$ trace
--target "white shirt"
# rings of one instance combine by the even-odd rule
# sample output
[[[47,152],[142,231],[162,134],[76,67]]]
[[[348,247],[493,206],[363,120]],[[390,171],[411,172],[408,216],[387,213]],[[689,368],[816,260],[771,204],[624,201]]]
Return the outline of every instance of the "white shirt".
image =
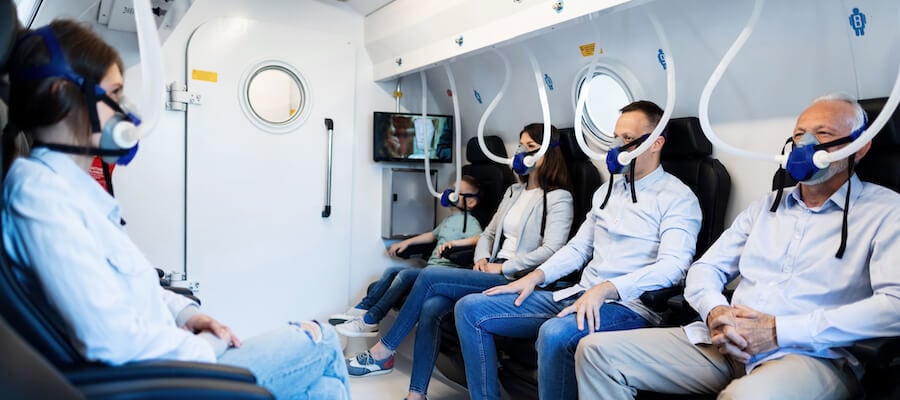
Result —
[[[732,304],[742,304],[776,317],[776,332],[779,349],[752,357],[747,366],[748,371],[762,362],[789,354],[801,354],[824,358],[847,358],[854,366],[855,360],[842,347],[864,338],[900,336],[900,195],[878,185],[862,182],[854,174],[848,219],[847,247],[842,259],[834,257],[840,243],[844,203],[847,189],[846,183],[819,208],[810,208],[802,201],[798,186],[786,195],[775,213],[768,211],[775,194],[769,195],[755,202],[737,217],[734,223],[690,270],[687,277],[685,297],[705,320],[712,308],[728,304],[722,293],[725,284],[740,275],[742,279],[733,295]]]
[[[49,301],[65,321],[72,341],[87,359],[106,362],[115,365],[146,359],[165,359],[212,362],[216,359],[209,342],[175,325],[177,316],[180,324],[197,310],[194,302],[160,287],[155,269],[122,229],[119,204],[67,155],[36,147],[29,158],[20,158],[15,161],[4,182],[2,215],[4,248],[18,268],[30,269],[36,274]]]
[[[554,293],[554,299],[558,301],[584,291],[607,280],[614,284],[620,296],[620,302],[652,323],[659,323],[660,317],[644,306],[638,299],[643,292],[672,286],[680,283],[693,258],[702,216],[698,200],[691,190],[678,179],[659,167],[635,183],[638,202],[633,204],[628,182],[622,177],[601,186],[593,196],[592,207],[578,232],[565,246],[539,267],[545,274],[546,285],[580,268],[589,261],[578,284]],[[614,185],[609,200],[604,210],[599,208],[606,194],[608,184]]]
[[[525,220],[532,209],[530,205],[534,203],[538,197],[542,196],[543,190],[536,188],[535,189],[525,190],[510,209],[504,220],[502,230],[505,236],[503,245],[498,253],[497,258],[504,259],[511,259],[515,257],[515,252],[518,245],[518,234],[521,230]]]

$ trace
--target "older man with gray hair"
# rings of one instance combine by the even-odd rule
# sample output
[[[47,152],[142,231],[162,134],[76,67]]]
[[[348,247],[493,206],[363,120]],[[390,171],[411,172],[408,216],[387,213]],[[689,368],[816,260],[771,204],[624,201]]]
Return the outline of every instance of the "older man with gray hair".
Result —
[[[834,399],[851,397],[859,391],[860,364],[843,347],[865,338],[900,336],[900,249],[900,195],[876,184],[861,182],[850,167],[865,155],[872,143],[868,143],[849,159],[836,161],[822,169],[787,168],[801,183],[784,194],[773,193],[751,204],[701,259],[692,265],[687,276],[685,297],[704,320],[682,328],[643,329],[629,332],[606,332],[590,335],[581,341],[575,354],[580,398],[632,399],[638,390],[685,394],[721,392],[720,398],[786,398]],[[818,98],[798,118],[793,135],[794,150],[801,154],[805,146],[834,152],[856,138],[865,128],[865,113],[852,97],[835,94]],[[722,293],[725,284],[739,276],[743,277],[730,303]]]

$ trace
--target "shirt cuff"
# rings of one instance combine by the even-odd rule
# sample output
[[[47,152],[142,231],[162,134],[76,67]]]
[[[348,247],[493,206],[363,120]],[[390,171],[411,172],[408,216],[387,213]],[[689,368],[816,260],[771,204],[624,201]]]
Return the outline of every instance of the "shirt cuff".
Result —
[[[801,315],[776,316],[776,332],[777,342],[779,347],[809,347],[812,342],[812,338],[809,327],[812,325],[812,317],[808,314],[799,314]]]
[[[181,310],[177,316],[175,321],[177,328],[182,328],[186,323],[189,320],[194,316],[200,313],[199,308],[196,304],[190,304]]]
[[[717,295],[710,295],[699,299],[699,304],[690,304],[698,313],[704,323],[706,323],[709,313],[715,308],[719,306],[730,306],[724,295],[719,294]]]
[[[207,331],[205,331],[195,335],[199,338],[203,339],[212,349],[214,354],[217,359],[230,347],[230,343],[226,340],[220,338],[214,334]]]
[[[633,300],[639,297],[640,293],[637,293],[636,286],[631,278],[627,275],[623,275],[607,280],[614,285],[619,295],[619,300],[624,302]]]
[[[541,287],[545,287],[552,283],[556,280],[554,276],[550,274],[547,270],[543,268],[543,265],[535,269],[542,271],[544,275],[544,281],[537,286]]]
[[[506,260],[502,265],[501,269],[501,273],[507,280],[511,281],[515,280],[514,275],[519,270],[515,270],[516,266],[513,260]]]

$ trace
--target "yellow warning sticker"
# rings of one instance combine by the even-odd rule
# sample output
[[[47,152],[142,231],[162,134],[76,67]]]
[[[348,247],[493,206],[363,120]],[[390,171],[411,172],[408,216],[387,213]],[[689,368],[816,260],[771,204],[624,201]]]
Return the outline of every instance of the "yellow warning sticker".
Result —
[[[595,54],[596,44],[594,43],[588,43],[590,44],[586,44],[579,46],[581,53],[583,57],[589,57],[594,55]]]
[[[218,76],[217,72],[211,71],[207,71],[194,69],[192,72],[192,79],[194,80],[205,81],[215,83],[218,81]]]

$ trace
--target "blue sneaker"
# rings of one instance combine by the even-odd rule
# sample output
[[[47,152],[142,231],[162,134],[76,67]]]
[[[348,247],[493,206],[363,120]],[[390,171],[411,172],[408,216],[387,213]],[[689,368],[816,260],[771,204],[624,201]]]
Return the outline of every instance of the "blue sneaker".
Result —
[[[369,351],[358,353],[352,357],[346,359],[346,362],[349,375],[358,377],[365,376],[372,376],[390,373],[393,369],[395,357],[391,356],[383,360],[376,360]]]

